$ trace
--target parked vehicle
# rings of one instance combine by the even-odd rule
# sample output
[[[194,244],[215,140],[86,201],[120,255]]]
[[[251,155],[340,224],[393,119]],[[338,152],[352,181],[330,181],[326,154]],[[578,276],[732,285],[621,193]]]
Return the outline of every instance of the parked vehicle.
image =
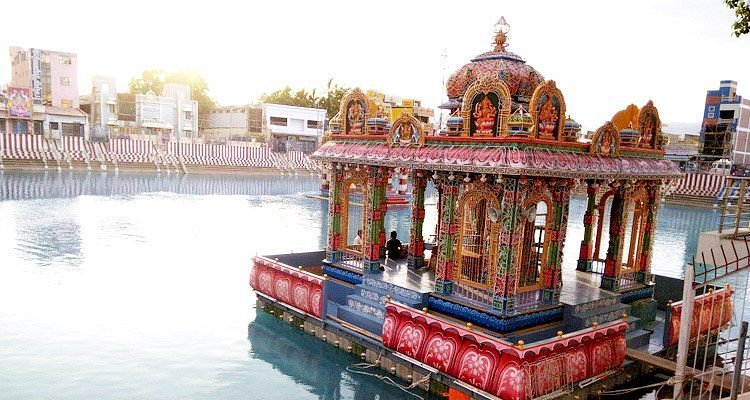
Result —
[[[709,171],[709,174],[718,175],[729,175],[732,167],[732,162],[727,159],[721,159],[713,162]]]

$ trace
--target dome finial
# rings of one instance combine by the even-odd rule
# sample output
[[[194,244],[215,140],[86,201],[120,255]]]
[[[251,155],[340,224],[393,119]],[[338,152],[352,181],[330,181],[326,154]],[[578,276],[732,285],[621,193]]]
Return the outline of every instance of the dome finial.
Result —
[[[510,30],[510,27],[503,15],[498,21],[495,25],[494,50],[497,51],[505,51],[507,44],[507,35]]]

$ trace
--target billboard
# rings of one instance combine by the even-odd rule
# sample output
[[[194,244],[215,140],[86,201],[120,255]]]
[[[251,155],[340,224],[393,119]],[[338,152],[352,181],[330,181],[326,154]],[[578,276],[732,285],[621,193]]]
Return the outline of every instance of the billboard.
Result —
[[[30,94],[30,89],[28,88],[8,87],[7,106],[10,117],[17,117],[30,118],[32,114],[32,100]]]

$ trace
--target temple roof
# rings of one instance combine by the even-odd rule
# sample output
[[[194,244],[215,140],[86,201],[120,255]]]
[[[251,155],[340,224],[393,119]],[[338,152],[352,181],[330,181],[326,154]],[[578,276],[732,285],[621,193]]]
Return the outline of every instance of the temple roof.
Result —
[[[627,156],[611,157],[582,151],[578,152],[562,149],[550,149],[537,147],[491,146],[478,147],[459,144],[452,145],[428,143],[420,147],[393,147],[383,142],[347,141],[327,142],[313,154],[313,159],[325,162],[337,162],[354,164],[447,171],[554,177],[584,179],[669,179],[681,177],[681,173],[672,161],[659,158],[631,157]]]

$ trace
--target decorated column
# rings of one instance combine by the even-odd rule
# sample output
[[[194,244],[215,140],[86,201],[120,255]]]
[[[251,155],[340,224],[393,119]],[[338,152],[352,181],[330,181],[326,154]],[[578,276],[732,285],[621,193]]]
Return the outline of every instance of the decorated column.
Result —
[[[342,232],[342,226],[341,222],[342,212],[342,197],[344,194],[344,177],[339,165],[333,165],[331,169],[330,178],[332,183],[329,194],[328,243],[326,251],[326,256],[329,261],[341,261]]]
[[[399,182],[398,186],[397,193],[402,196],[405,195],[408,189],[408,173],[406,169],[402,168],[400,168],[398,173],[399,177]]]
[[[619,289],[619,279],[622,268],[622,262],[623,242],[625,235],[625,225],[627,214],[626,206],[627,202],[627,191],[624,182],[617,182],[612,185],[617,187],[617,191],[614,193],[610,211],[609,236],[609,241],[604,272],[600,287],[605,290],[616,291]]]
[[[427,185],[427,179],[424,174],[424,171],[416,170],[412,175],[412,198],[411,209],[410,232],[410,241],[408,249],[408,267],[417,269],[424,266],[424,248],[423,225],[425,214],[425,189]]]
[[[584,236],[580,246],[579,258],[577,264],[577,270],[585,272],[589,272],[592,270],[593,248],[593,242],[592,242],[596,212],[596,199],[599,189],[599,183],[594,180],[587,180],[587,203],[583,221],[584,225]]]
[[[325,196],[329,195],[330,189],[330,184],[328,175],[328,171],[325,167],[322,169],[321,184],[321,195]]]
[[[387,209],[385,192],[386,190],[388,175],[382,167],[370,167],[368,174],[367,184],[363,192],[363,212],[365,216],[364,237],[364,254],[363,265],[364,273],[375,273],[380,272],[380,265],[381,255],[384,250],[385,234],[383,227],[383,220]]]
[[[443,294],[451,294],[453,289],[455,262],[455,254],[454,247],[456,244],[458,229],[458,225],[455,218],[460,185],[458,180],[445,179],[440,183],[442,186],[442,194],[440,202],[440,229],[438,238],[439,250],[438,259],[436,269],[436,277],[435,292]]]
[[[660,201],[661,181],[649,181],[647,184],[648,206],[646,221],[644,228],[640,258],[637,262],[637,267],[636,280],[640,283],[647,283],[650,279],[650,264],[652,253],[654,234],[656,228],[658,212]]]
[[[555,304],[559,302],[559,298],[562,286],[562,260],[564,243],[566,235],[568,215],[569,213],[569,200],[572,181],[566,180],[556,181],[552,178],[548,183],[551,189],[553,204],[552,210],[547,210],[552,212],[552,225],[548,233],[549,237],[548,253],[546,266],[542,271],[541,281],[543,290],[542,295],[543,302],[550,304]]]
[[[516,263],[514,257],[516,250],[520,244],[521,238],[517,231],[522,198],[519,179],[515,177],[506,177],[499,181],[502,187],[502,195],[500,211],[500,226],[498,248],[498,263],[494,285],[493,309],[509,312],[514,309],[514,299],[516,291]]]

